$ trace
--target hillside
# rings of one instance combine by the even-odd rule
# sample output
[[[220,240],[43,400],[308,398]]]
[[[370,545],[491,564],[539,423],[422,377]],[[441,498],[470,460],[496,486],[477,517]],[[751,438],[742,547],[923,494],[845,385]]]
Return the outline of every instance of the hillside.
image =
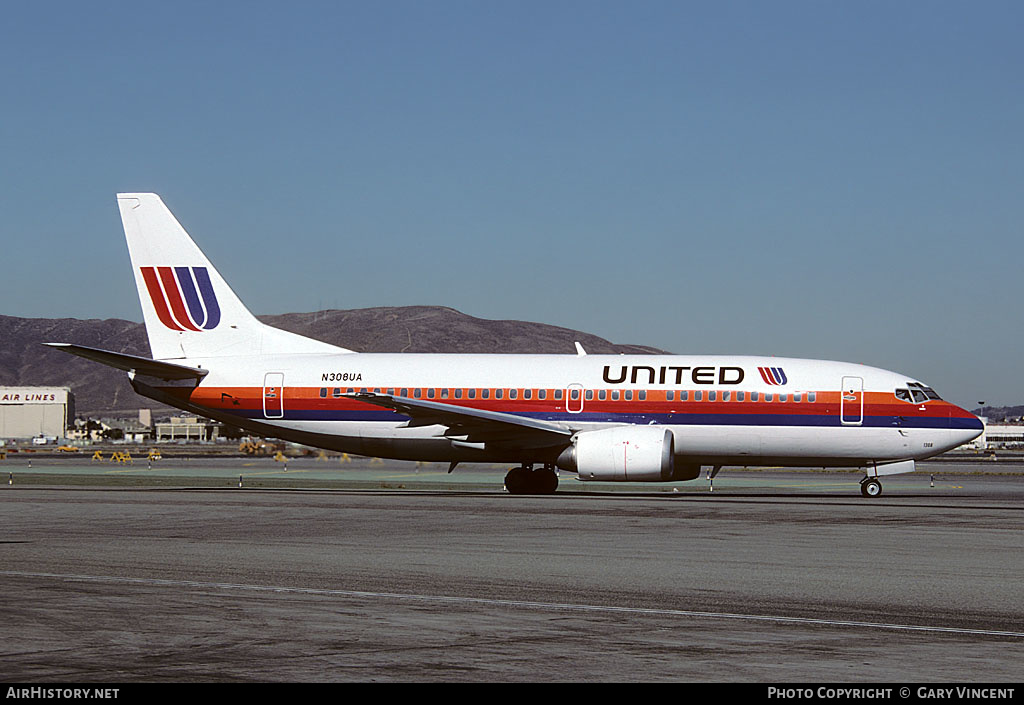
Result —
[[[989,406],[973,409],[971,412],[977,415],[987,417],[991,423],[1000,423],[1011,419],[1015,422],[1024,416],[1024,405],[1010,406],[1003,407]]]
[[[295,313],[260,317],[265,323],[360,352],[506,353],[575,353],[574,341],[580,341],[589,353],[661,353],[665,351],[641,346],[616,344],[587,333],[534,322],[479,319],[445,307],[416,306]],[[161,406],[135,394],[123,373],[43,346],[44,342],[68,342],[149,357],[149,348],[143,324],[117,319],[31,319],[0,315],[0,386],[69,386],[75,395],[77,414],[129,413],[140,408],[161,408]]]

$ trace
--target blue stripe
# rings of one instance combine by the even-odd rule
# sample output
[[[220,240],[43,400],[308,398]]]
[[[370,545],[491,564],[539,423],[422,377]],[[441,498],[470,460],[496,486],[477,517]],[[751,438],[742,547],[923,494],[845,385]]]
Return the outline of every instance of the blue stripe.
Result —
[[[178,280],[179,288],[183,295],[193,322],[200,328],[205,328],[205,315],[194,285],[191,273],[189,267],[175,267],[174,269]]]
[[[760,427],[782,426],[787,427],[846,427],[854,424],[841,424],[838,415],[768,414],[696,414],[686,413],[664,414],[540,413],[513,414],[520,417],[559,422],[617,423],[640,425],[652,424],[669,425]],[[307,410],[285,409],[285,421],[337,421],[360,422],[386,421],[405,422],[409,417],[387,410]],[[904,418],[900,424],[894,416],[865,416],[861,426],[874,428],[947,429],[981,430],[980,421],[968,418]],[[235,415],[259,420],[265,418],[262,409],[232,410]]]
[[[207,330],[211,330],[219,324],[221,317],[221,313],[217,299],[206,267],[194,267],[193,270],[202,298],[206,308],[206,321],[202,328]]]

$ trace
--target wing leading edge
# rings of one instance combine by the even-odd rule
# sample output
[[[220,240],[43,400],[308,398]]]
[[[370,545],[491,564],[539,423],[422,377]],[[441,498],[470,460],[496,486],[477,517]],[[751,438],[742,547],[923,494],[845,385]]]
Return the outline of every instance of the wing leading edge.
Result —
[[[409,417],[406,428],[439,425],[447,427],[444,435],[452,439],[454,443],[481,444],[496,444],[513,443],[535,447],[548,447],[568,444],[576,431],[547,421],[505,413],[476,409],[393,395],[366,392],[344,395],[355,400],[389,409]]]

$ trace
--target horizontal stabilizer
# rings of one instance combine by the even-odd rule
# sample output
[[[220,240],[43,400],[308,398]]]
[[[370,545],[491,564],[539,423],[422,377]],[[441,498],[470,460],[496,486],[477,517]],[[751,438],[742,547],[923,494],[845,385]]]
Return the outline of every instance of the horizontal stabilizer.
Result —
[[[121,370],[151,377],[168,380],[179,380],[192,379],[197,381],[208,375],[208,370],[153,360],[146,358],[67,343],[43,343],[47,346]]]

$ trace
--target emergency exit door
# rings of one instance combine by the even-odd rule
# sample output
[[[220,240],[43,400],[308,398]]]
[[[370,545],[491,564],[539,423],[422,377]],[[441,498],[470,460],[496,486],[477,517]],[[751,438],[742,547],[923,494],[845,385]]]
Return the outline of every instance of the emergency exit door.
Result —
[[[577,383],[569,384],[566,390],[566,410],[570,413],[582,413],[584,404],[584,390],[582,385]]]

